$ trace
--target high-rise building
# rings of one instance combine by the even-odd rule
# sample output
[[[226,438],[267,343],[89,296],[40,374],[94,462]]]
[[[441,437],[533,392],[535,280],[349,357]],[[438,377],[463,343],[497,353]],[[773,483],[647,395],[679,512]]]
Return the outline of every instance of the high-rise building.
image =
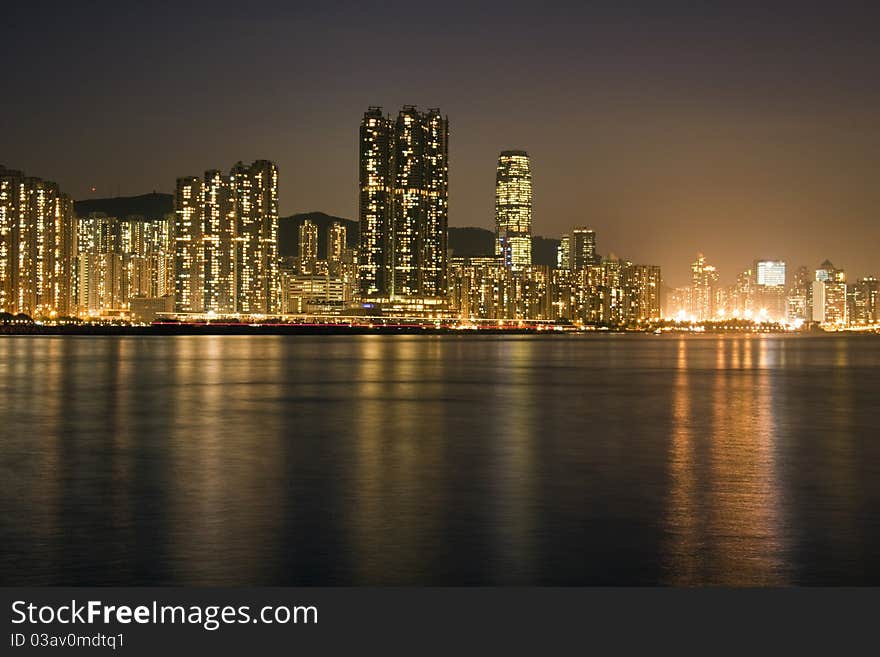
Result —
[[[660,267],[655,265],[629,265],[628,279],[629,285],[627,289],[629,297],[629,305],[626,319],[631,322],[635,321],[655,320],[661,318],[661,291],[662,281]]]
[[[783,261],[760,260],[756,262],[755,270],[757,277],[757,285],[766,287],[784,286],[786,282],[786,263]]]
[[[335,221],[328,227],[327,238],[327,259],[331,267],[337,267],[343,263],[346,257],[347,241],[347,227],[341,222]]]
[[[788,291],[787,305],[788,307],[788,320],[791,322],[800,322],[807,321],[810,317],[810,309],[812,301],[812,284],[813,278],[806,266],[801,266],[794,272],[792,283]]]
[[[78,249],[77,238],[78,238],[77,223],[73,201],[66,193],[58,196],[56,207],[56,258],[53,279],[55,305],[54,309],[58,315],[68,317],[76,315],[77,309],[76,297],[77,293],[76,261]]]
[[[359,267],[361,295],[367,297],[446,296],[446,276],[448,203],[448,120],[435,108],[421,114],[414,106],[404,106],[395,121],[383,116],[381,108],[372,106],[364,115],[360,130],[360,197],[359,210],[360,232]]]
[[[571,251],[570,246],[570,236],[566,234],[561,237],[559,246],[557,248],[556,266],[560,269],[570,269],[570,255]]]
[[[0,167],[0,310],[44,317],[70,313],[75,283],[72,277],[74,267],[73,256],[76,240],[73,204],[69,197],[61,193],[55,183],[38,178],[24,176],[21,172]]]
[[[849,286],[848,296],[849,310],[848,308],[849,323],[863,325],[876,323],[880,317],[880,304],[880,282],[876,277],[871,276],[858,279],[854,284]]]
[[[594,231],[585,227],[575,227],[570,234],[570,243],[569,247],[570,259],[570,268],[576,271],[584,269],[592,265],[600,264],[601,259],[597,252],[596,243],[596,236]]]
[[[716,268],[708,263],[703,254],[698,254],[697,260],[692,264],[692,283],[691,314],[696,322],[712,320],[715,316],[716,290],[718,282],[718,274]]]
[[[308,274],[314,274],[318,257],[318,229],[317,224],[310,220],[306,220],[299,226],[299,262],[301,273]]]
[[[391,250],[392,235],[391,210],[393,201],[392,158],[394,137],[390,119],[384,116],[381,107],[370,107],[364,115],[360,129],[359,152],[360,167],[359,224],[359,254],[358,265],[360,292],[363,296],[385,296],[390,292],[392,255]]]
[[[234,287],[234,258],[236,207],[229,178],[216,169],[205,172],[203,188],[202,272],[203,284],[203,307],[205,311],[228,312],[235,310]]]
[[[815,272],[815,279],[812,286],[812,307],[811,317],[812,321],[827,325],[844,326],[848,323],[847,287],[845,271],[835,267],[830,261],[825,260]]]
[[[204,280],[203,249],[204,205],[202,180],[197,177],[182,177],[177,179],[174,204],[175,210],[175,309],[180,312],[201,312],[204,308]]]
[[[234,274],[236,311],[244,313],[268,313],[280,311],[280,285],[277,243],[278,223],[278,172],[275,164],[264,159],[247,166],[240,162],[234,166],[231,172],[232,193],[235,199],[235,225]]]
[[[17,231],[19,221],[22,172],[9,170],[0,165],[0,312],[11,312],[17,309],[16,295],[17,285],[16,279],[17,251],[18,244]]]
[[[788,308],[786,290],[786,263],[782,261],[758,260],[755,265],[757,288],[757,303],[759,307],[759,312],[763,319],[768,319],[772,321],[783,321],[787,319],[788,313]]]
[[[278,173],[274,163],[260,159],[249,166],[238,162],[227,177],[215,170],[207,171],[203,180],[196,177],[178,178],[175,196],[174,236],[175,307],[178,312],[214,311],[219,312],[270,313],[280,311],[280,286],[277,245],[278,219]]]
[[[500,152],[496,169],[495,217],[496,227],[495,253],[502,258],[503,263],[515,270],[519,270],[532,264],[532,247],[531,236],[532,214],[532,180],[529,155],[526,151],[511,150]]]
[[[421,222],[418,234],[419,252],[419,273],[417,295],[425,297],[443,297],[447,294],[448,284],[447,276],[448,256],[448,118],[443,116],[437,108],[431,108],[421,116],[426,136],[424,160],[425,176],[425,221]]]

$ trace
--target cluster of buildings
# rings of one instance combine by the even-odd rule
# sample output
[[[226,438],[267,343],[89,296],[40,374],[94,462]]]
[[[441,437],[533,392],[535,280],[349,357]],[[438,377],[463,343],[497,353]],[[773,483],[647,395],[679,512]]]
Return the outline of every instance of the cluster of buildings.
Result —
[[[612,257],[603,261],[597,254],[595,234],[587,228],[576,228],[563,241],[558,267],[532,264],[532,178],[530,157],[525,150],[501,151],[496,168],[494,253],[475,257],[456,257],[447,247],[448,199],[448,120],[435,108],[422,113],[412,106],[404,106],[396,118],[384,115],[380,107],[370,107],[363,117],[360,130],[360,236],[358,254],[359,300],[364,311],[454,317],[464,320],[544,320],[623,325],[660,317],[660,268],[635,264]]]
[[[0,165],[0,311],[24,314],[29,316],[67,314],[75,312],[77,304],[74,269],[77,255],[76,242],[77,227],[72,198],[61,192],[55,183],[28,176],[19,171],[8,169]]]
[[[173,213],[155,220],[142,217],[76,216],[73,201],[52,183],[0,166],[0,311],[50,320],[71,317],[147,322],[164,313],[190,317],[339,316],[402,316],[432,320],[534,320],[623,327],[655,322],[663,317],[661,268],[598,253],[596,232],[586,226],[574,226],[560,241],[554,266],[532,262],[532,172],[529,154],[521,150],[502,150],[496,164],[494,249],[478,257],[459,257],[448,248],[449,122],[439,110],[405,106],[394,116],[384,114],[381,107],[369,107],[361,120],[359,134],[359,212],[356,241],[343,221],[321,226],[307,219],[299,227],[299,249],[296,257],[279,257],[278,170],[273,161],[261,160],[176,180]],[[761,260],[738,275],[734,285],[722,286],[716,269],[701,254],[692,266],[692,284],[665,295],[666,316],[698,322],[737,318],[838,327],[879,322],[877,278],[848,282],[843,271],[826,262],[812,272],[802,267],[792,274],[783,261]]]
[[[299,251],[296,257],[282,262],[281,275],[281,287],[282,291],[281,310],[282,314],[341,315],[358,299],[358,275],[356,250],[348,247],[348,227],[343,223],[335,220],[326,228],[326,258],[319,258],[319,227],[314,221],[307,219],[299,227]]]
[[[739,318],[792,325],[815,324],[830,328],[841,328],[873,325],[880,321],[880,281],[874,276],[847,282],[846,272],[827,260],[813,270],[801,265],[795,272],[788,272],[786,262],[777,260],[759,260],[750,268],[738,274],[734,285],[720,286],[718,271],[701,253],[692,266],[692,285],[672,290],[667,307],[667,315],[692,322],[719,321]]]

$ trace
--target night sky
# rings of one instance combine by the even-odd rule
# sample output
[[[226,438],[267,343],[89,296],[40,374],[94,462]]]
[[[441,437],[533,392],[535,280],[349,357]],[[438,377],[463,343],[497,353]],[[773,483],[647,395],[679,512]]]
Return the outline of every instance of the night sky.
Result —
[[[76,199],[172,190],[176,178],[259,158],[273,159],[280,167],[281,214],[313,210],[357,218],[357,128],[364,109],[375,104],[395,113],[404,104],[441,108],[450,118],[450,225],[492,227],[495,159],[501,149],[525,149],[531,154],[534,178],[534,233],[556,237],[577,223],[597,230],[600,251],[662,266],[668,283],[683,284],[695,254],[702,250],[727,282],[759,256],[815,267],[827,257],[853,277],[880,273],[880,14],[868,4],[822,3],[600,2],[573,9],[539,3],[331,2],[296,8],[250,1],[228,3],[219,0],[192,8],[173,3],[126,7],[126,3],[6,3],[0,28],[3,77],[1,163],[57,182]]]

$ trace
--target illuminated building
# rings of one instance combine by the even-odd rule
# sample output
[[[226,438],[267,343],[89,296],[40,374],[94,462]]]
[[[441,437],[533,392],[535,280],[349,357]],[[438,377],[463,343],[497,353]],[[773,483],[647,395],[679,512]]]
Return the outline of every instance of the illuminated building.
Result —
[[[17,249],[18,244],[17,231],[19,220],[21,184],[22,172],[9,170],[4,167],[0,166],[0,312],[10,312],[17,311],[16,293],[17,287],[16,281]]]
[[[693,307],[693,287],[689,286],[673,288],[668,298],[667,303],[666,316],[678,319],[691,319],[690,313]]]
[[[531,265],[515,270],[498,258],[457,258],[449,267],[450,306],[464,319],[505,319],[514,320],[537,319],[551,319],[553,315],[552,306],[551,273],[547,266]]]
[[[872,324],[880,320],[880,305],[880,281],[875,277],[859,278],[854,284],[849,286],[848,311],[849,323],[856,325]]]
[[[627,321],[631,322],[633,319],[642,320],[652,320],[661,318],[661,291],[662,281],[660,267],[655,265],[630,265],[630,283],[629,290],[630,300]]]
[[[372,107],[364,114],[360,130],[360,196],[359,211],[360,231],[359,268],[361,295],[365,297],[445,297],[447,286],[448,157],[448,120],[435,108],[421,114],[414,106],[404,106],[395,122],[383,116],[381,108]]]
[[[24,176],[21,172],[0,167],[0,311],[22,313],[35,317],[48,317],[70,313],[74,302],[75,286],[73,275],[77,236],[72,202],[69,197],[61,193],[55,183],[37,178]]]
[[[259,160],[248,166],[240,162],[233,167],[230,175],[235,205],[234,270],[234,289],[235,311],[243,313],[264,313],[280,311],[280,287],[277,243],[278,223],[278,172],[275,164],[265,160]]]
[[[76,299],[77,293],[76,262],[78,246],[77,219],[75,214],[73,201],[67,194],[59,194],[56,200],[55,209],[55,260],[52,275],[52,282],[54,302],[50,312],[55,312],[57,316],[68,317],[76,315],[77,308]]]
[[[347,242],[347,228],[343,223],[335,221],[328,227],[327,254],[327,259],[331,266],[338,266],[343,264],[346,260]]]
[[[203,310],[221,313],[233,311],[235,307],[234,290],[234,246],[236,210],[230,179],[217,170],[210,170],[205,173],[203,185],[203,226],[201,255],[203,259],[201,267],[203,283]]]
[[[78,286],[78,305],[80,314],[85,316],[102,317],[113,315],[120,316],[126,311],[128,301],[126,273],[122,254],[114,252],[103,252],[92,250],[79,253],[78,262],[79,281]]]
[[[716,291],[718,280],[718,274],[716,268],[707,262],[703,254],[699,254],[697,259],[692,266],[692,283],[691,314],[696,322],[710,320],[715,317]]]
[[[306,220],[299,226],[299,267],[302,274],[312,274],[316,273],[316,266],[318,258],[318,227],[312,220]]]
[[[158,317],[159,313],[170,313],[174,312],[174,298],[172,294],[167,296],[149,297],[133,296],[130,301],[130,315],[133,322],[148,324],[152,322]]]
[[[278,169],[271,161],[259,160],[250,165],[238,162],[227,177],[217,170],[206,171],[204,181],[196,177],[178,178],[175,196],[174,234],[174,289],[176,312],[200,312],[205,311],[255,313],[277,312],[280,307],[280,288],[277,245],[278,219]],[[165,290],[157,290],[157,297]]]
[[[776,261],[760,260],[756,262],[755,270],[757,274],[757,284],[760,286],[769,287],[784,286],[786,283],[786,263],[783,261]]]
[[[464,319],[565,320],[581,324],[631,326],[660,317],[660,292],[661,282],[659,266],[635,265],[628,261],[612,257],[605,261],[576,271],[565,269],[550,269],[546,266],[532,265],[516,271],[497,258],[453,258],[450,264],[450,305]]]
[[[439,109],[431,108],[422,116],[426,137],[426,144],[424,158],[425,176],[426,216],[419,232],[419,280],[418,295],[425,297],[441,297],[447,294],[448,221],[448,118],[441,115]]]
[[[496,171],[495,217],[496,227],[495,254],[502,257],[505,264],[516,271],[532,264],[532,245],[531,236],[532,214],[532,180],[529,155],[526,151],[511,150],[501,152],[499,156]]]
[[[772,321],[784,321],[788,314],[786,290],[786,263],[782,261],[759,260],[755,264],[758,312],[760,317]]]
[[[830,281],[845,281],[845,275],[843,271],[836,268],[829,260],[825,260],[815,272],[815,280],[823,282]]]
[[[788,291],[787,303],[788,319],[789,322],[801,322],[809,320],[810,316],[810,309],[812,301],[812,278],[809,271],[806,267],[800,266],[794,274],[792,284]]]
[[[585,227],[577,227],[572,230],[569,237],[570,261],[569,268],[577,271],[593,265],[599,264],[602,261],[597,252],[596,241],[596,236],[594,231]]]
[[[392,171],[393,135],[390,119],[383,116],[381,107],[370,107],[364,115],[360,128],[359,151],[359,255],[358,264],[360,292],[363,297],[389,295],[391,278],[391,239],[392,235],[391,212],[393,195]]]
[[[333,314],[340,314],[346,300],[345,283],[340,277],[283,273],[282,278],[282,313],[321,313],[329,311]]]
[[[344,283],[343,294],[345,301],[351,301],[357,292],[358,274],[357,259],[355,250],[347,247],[347,226],[341,222],[334,222],[328,227],[327,236],[327,272],[331,276],[340,278]]]
[[[179,312],[199,312],[203,310],[204,302],[202,247],[202,239],[204,219],[203,182],[197,177],[183,177],[177,179],[174,204],[175,210],[175,309]]]
[[[752,318],[760,309],[757,305],[757,286],[756,269],[748,269],[737,275],[736,281],[729,293],[725,303],[721,308],[727,316]]]
[[[570,236],[566,234],[561,237],[559,246],[557,248],[556,267],[560,269],[570,269]]]
[[[846,276],[844,270],[838,269],[829,261],[825,260],[816,271],[812,287],[811,321],[821,324],[843,326],[848,323],[848,309]]]

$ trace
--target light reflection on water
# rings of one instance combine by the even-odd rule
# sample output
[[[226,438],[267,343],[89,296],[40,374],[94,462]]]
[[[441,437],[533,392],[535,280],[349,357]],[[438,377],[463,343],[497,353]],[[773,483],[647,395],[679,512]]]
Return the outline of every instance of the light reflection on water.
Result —
[[[879,584],[880,421],[880,340],[869,337],[688,336],[490,337],[442,336],[266,337],[6,337],[0,343],[0,584],[734,584]]]

